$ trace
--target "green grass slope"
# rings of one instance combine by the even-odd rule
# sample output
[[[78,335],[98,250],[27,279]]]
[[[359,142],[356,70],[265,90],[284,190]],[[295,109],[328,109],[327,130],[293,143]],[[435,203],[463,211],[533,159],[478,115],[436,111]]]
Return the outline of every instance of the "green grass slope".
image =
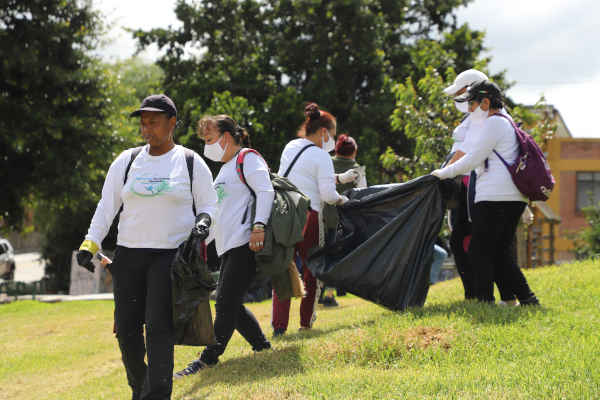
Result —
[[[293,301],[289,329],[282,339],[272,340],[274,350],[255,354],[237,332],[218,366],[174,383],[173,399],[562,399],[600,399],[600,261],[588,261],[524,272],[532,288],[541,299],[542,307],[497,308],[462,300],[462,287],[458,279],[432,286],[425,307],[395,313],[352,296],[339,298],[340,307],[329,309],[318,306],[318,317],[313,330],[299,333],[298,299]],[[100,301],[47,304],[30,301],[20,301],[0,307],[0,399],[127,399],[131,397],[113,330],[113,303]],[[199,348],[175,347],[175,369],[182,369],[198,355]],[[270,338],[270,302],[249,305]]]

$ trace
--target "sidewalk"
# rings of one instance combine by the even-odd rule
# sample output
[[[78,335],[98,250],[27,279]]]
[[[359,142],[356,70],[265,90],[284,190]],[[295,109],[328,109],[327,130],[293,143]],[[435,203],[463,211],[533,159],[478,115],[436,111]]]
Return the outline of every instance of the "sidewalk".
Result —
[[[110,300],[114,301],[114,297],[113,293],[102,293],[100,294],[90,294],[73,296],[69,295],[36,295],[35,300],[42,302],[52,303],[68,301],[78,301],[101,300]],[[8,296],[4,293],[0,295],[0,303],[9,303],[14,301],[14,296]],[[18,295],[18,301],[25,300],[33,300],[33,295]]]

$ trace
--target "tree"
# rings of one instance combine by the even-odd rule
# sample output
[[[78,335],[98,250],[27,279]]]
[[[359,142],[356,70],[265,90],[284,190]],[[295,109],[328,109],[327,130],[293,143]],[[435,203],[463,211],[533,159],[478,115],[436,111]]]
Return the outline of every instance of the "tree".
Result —
[[[466,4],[470,0],[268,0],[259,2],[252,0],[224,0],[219,2],[177,1],[176,15],[183,23],[183,27],[176,30],[139,31],[135,33],[142,47],[155,43],[167,53],[158,63],[165,71],[165,89],[180,108],[185,134],[192,132],[197,116],[215,109],[215,100],[227,92],[252,112],[250,131],[254,144],[276,171],[283,145],[295,137],[297,127],[303,122],[302,101],[315,101],[338,118],[338,131],[349,133],[359,141],[359,163],[366,164],[370,182],[387,180],[387,171],[379,165],[379,154],[390,144],[395,151],[409,153],[413,145],[402,135],[393,132],[389,119],[394,107],[394,96],[391,90],[392,83],[410,77],[417,79],[423,75],[424,69],[415,68],[415,63],[429,43],[436,44],[440,55],[430,62],[441,69],[451,65],[461,70],[472,67],[474,58],[482,49],[482,34],[471,30],[466,26],[458,27],[453,13],[458,6]],[[192,147],[200,145],[193,139],[188,142]]]
[[[50,215],[58,209],[72,206],[92,195],[89,184],[100,176],[95,162],[110,145],[109,129],[103,115],[111,100],[104,95],[105,79],[100,63],[88,56],[87,52],[95,47],[102,32],[100,16],[91,10],[89,2],[53,0],[24,0],[20,1],[4,1],[0,11],[0,56],[3,61],[0,67],[0,153],[2,194],[0,204],[6,229],[20,229],[25,207],[43,203],[42,209]]]
[[[92,9],[91,1],[65,0],[21,0],[3,2],[0,12],[0,56],[3,61],[0,67],[0,181],[0,207],[5,231],[21,229],[25,209],[34,210],[34,224],[41,230],[43,238],[42,253],[48,261],[46,273],[50,278],[49,287],[55,290],[68,290],[72,251],[78,248],[85,234],[99,198],[106,171],[117,154],[134,143],[138,129],[127,114],[141,103],[140,95],[135,92],[135,78],[125,84],[117,72],[124,66],[108,67],[90,53],[100,45],[104,29],[102,16]]]

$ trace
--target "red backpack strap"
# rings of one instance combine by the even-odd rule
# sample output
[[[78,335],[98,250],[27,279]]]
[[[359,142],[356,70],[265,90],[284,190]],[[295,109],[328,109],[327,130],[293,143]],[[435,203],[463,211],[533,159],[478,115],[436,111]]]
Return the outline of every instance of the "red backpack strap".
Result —
[[[236,165],[236,170],[238,175],[240,179],[248,188],[253,197],[257,197],[252,189],[248,184],[245,178],[243,170],[243,162],[244,156],[248,153],[253,153],[255,154],[264,161],[268,168],[268,165],[266,161],[256,150],[248,148],[244,148],[237,154]]]
[[[244,148],[238,153],[236,161],[236,170],[239,177],[241,181],[247,185],[247,184],[243,171],[243,162],[244,158],[247,153],[254,153],[260,158],[267,164],[263,157],[259,154],[256,150],[248,148]]]

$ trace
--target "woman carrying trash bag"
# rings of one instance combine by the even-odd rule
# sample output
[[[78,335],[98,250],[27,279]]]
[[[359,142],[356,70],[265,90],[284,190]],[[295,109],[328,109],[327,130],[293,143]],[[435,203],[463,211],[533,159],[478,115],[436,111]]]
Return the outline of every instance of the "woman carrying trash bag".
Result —
[[[98,250],[121,206],[116,253],[110,269],[113,283],[116,333],[133,399],[170,399],[172,390],[174,339],[172,309],[171,265],[179,245],[192,233],[202,239],[207,237],[211,223],[217,213],[217,196],[211,184],[212,174],[200,156],[173,142],[173,131],[176,126],[177,109],[171,99],[162,94],[145,97],[139,110],[132,112],[129,117],[140,117],[141,134],[148,144],[142,148],[129,149],[120,154],[109,168],[100,200],[85,239],[76,256],[79,265],[93,272],[92,257]],[[193,179],[191,182],[187,161],[193,162]],[[148,365],[143,361],[147,351]],[[144,343],[144,323],[146,331],[146,342]],[[194,203],[198,215],[192,212]]]
[[[494,83],[487,80],[478,80],[470,85],[464,93],[454,99],[459,102],[468,102],[468,108],[473,123],[484,122],[468,153],[454,163],[430,173],[441,179],[451,178],[475,170],[477,174],[475,203],[477,210],[473,219],[471,238],[468,249],[468,256],[474,272],[478,300],[494,305],[494,279],[496,275],[504,275],[522,305],[539,305],[539,301],[530,289],[527,281],[512,254],[512,246],[518,223],[529,200],[516,187],[508,170],[497,155],[507,160],[513,160],[517,157],[519,150],[516,133],[511,123],[503,117],[493,115],[500,112],[504,105],[500,88]]]
[[[197,360],[191,362],[185,369],[174,374],[176,380],[217,364],[235,330],[239,332],[248,342],[254,351],[260,351],[272,348],[253,313],[243,305],[243,298],[257,275],[257,266],[255,255],[264,248],[265,227],[269,220],[274,199],[274,192],[266,163],[256,154],[250,152],[244,155],[244,175],[248,184],[256,195],[256,213],[253,225],[250,220],[254,198],[248,187],[239,177],[236,168],[237,155],[244,148],[250,148],[249,134],[230,117],[226,115],[204,116],[197,124],[197,135],[205,141],[204,155],[211,160],[224,163],[214,181],[214,187],[219,197],[219,213],[215,221],[215,225],[207,242],[215,240],[216,249],[221,262],[215,309],[214,331],[218,345],[207,346]]]
[[[324,228],[322,218],[323,203],[340,205],[345,203],[349,200],[344,196],[340,196],[336,190],[336,183],[347,183],[355,180],[359,174],[354,169],[350,169],[342,174],[335,174],[332,160],[328,153],[335,149],[335,139],[337,122],[334,116],[327,112],[319,110],[318,104],[306,102],[305,111],[307,118],[298,133],[299,138],[288,143],[282,153],[278,175],[285,176],[303,192],[311,201],[312,210],[308,218],[304,233],[304,240],[295,245],[303,264],[302,271],[306,295],[301,301],[300,310],[300,330],[311,329],[316,316],[315,308],[319,295],[317,288],[317,280],[306,266],[307,250],[312,247],[324,245]],[[280,301],[273,290],[273,309],[272,326],[274,330],[274,336],[282,335],[287,330],[291,300]]]

